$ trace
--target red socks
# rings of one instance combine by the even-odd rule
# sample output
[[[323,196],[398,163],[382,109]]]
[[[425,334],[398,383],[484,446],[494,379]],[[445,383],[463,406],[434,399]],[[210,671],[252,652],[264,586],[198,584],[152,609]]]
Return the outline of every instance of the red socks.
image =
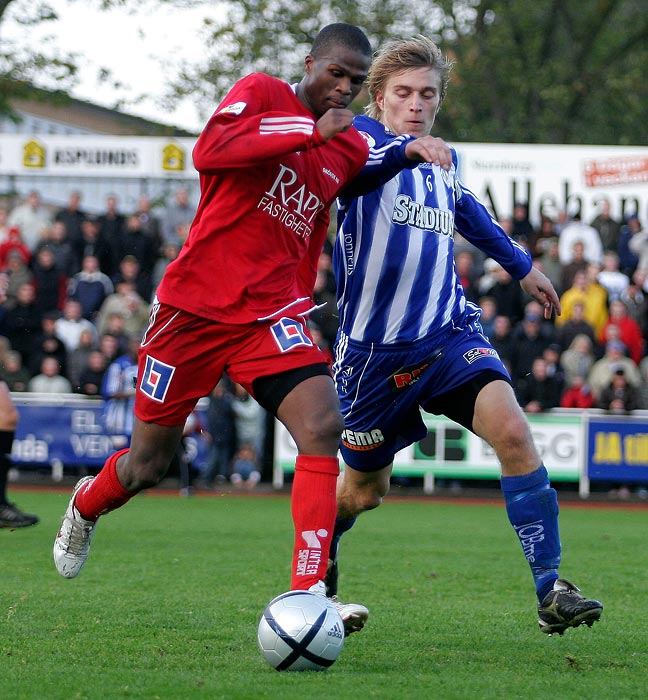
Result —
[[[324,579],[327,571],[330,546],[337,512],[336,487],[339,470],[338,458],[334,457],[299,455],[296,460],[291,499],[292,516],[295,529],[295,539],[291,575],[291,590],[306,590]]]
[[[75,498],[74,505],[85,520],[95,521],[102,515],[118,508],[127,502],[136,493],[125,490],[119,481],[116,472],[116,464],[119,457],[128,452],[127,448],[115,453],[108,458],[104,466],[97,476],[78,492]]]

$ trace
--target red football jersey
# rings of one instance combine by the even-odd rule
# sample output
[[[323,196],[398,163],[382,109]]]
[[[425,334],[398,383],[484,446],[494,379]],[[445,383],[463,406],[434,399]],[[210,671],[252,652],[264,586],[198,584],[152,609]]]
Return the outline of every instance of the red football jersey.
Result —
[[[300,101],[289,84],[258,72],[237,82],[211,118],[197,142],[193,152],[194,165],[200,174],[201,197],[190,232],[178,258],[169,265],[156,294],[162,302],[215,321],[241,323],[308,312],[313,307],[312,294],[318,260],[327,233],[330,207],[343,186],[360,172],[368,157],[367,143],[353,127],[326,142],[315,127],[316,118]]]

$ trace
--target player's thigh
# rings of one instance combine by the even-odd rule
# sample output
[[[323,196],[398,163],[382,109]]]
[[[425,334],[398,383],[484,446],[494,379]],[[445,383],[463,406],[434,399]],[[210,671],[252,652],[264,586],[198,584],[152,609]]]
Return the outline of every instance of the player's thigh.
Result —
[[[152,312],[150,322],[139,349],[138,358],[138,381],[135,399],[135,416],[143,422],[166,426],[182,426],[198,400],[209,394],[222,375],[228,354],[237,340],[234,329],[160,303]]]
[[[485,385],[480,391],[475,402],[473,425],[474,432],[488,442],[494,449],[502,466],[502,470],[505,475],[511,475],[517,473],[527,473],[539,465],[539,457],[533,441],[528,421],[517,401],[512,388],[508,382],[501,380],[495,380]]]
[[[306,378],[291,389],[278,408],[277,417],[286,427],[295,441],[300,452],[318,454],[324,451],[331,456],[337,455],[338,442],[343,428],[343,422],[339,407],[339,403],[332,377],[320,374]]]

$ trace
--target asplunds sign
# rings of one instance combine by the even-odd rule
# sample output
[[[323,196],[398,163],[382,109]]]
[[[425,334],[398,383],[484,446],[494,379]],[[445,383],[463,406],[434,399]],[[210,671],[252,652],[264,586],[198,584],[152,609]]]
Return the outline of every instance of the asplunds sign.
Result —
[[[195,143],[193,139],[140,138],[108,136],[47,136],[1,135],[0,140],[0,175],[50,175],[98,177],[149,177],[180,174],[184,176],[196,174],[191,161],[191,151]]]
[[[458,153],[459,175],[463,183],[481,199],[496,217],[511,216],[516,201],[528,202],[532,221],[537,225],[542,211],[566,210],[571,214],[579,212],[583,220],[590,221],[596,214],[600,200],[606,198],[611,202],[613,216],[619,218],[636,211],[642,220],[648,220],[648,147],[630,146],[584,146],[458,143],[454,145]],[[7,134],[0,136],[0,175],[37,175],[133,177],[171,176],[180,173],[185,177],[197,177],[191,158],[195,138],[174,139],[91,135],[68,136],[52,135],[31,136]]]
[[[459,175],[462,182],[484,202],[496,217],[511,216],[516,201],[528,202],[531,220],[537,224],[543,210],[566,211],[570,214],[579,213],[583,221],[589,221],[596,216],[599,202],[605,198],[610,201],[613,216],[619,219],[635,211],[642,220],[648,220],[648,147],[493,144],[458,144]]]

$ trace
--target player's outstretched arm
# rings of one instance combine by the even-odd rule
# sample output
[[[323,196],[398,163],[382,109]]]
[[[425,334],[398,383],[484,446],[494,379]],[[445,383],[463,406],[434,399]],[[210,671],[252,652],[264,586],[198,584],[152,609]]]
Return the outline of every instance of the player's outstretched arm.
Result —
[[[524,291],[538,302],[543,305],[545,318],[550,319],[554,310],[556,315],[560,315],[562,310],[559,298],[550,280],[540,270],[535,267],[531,267],[529,273],[520,280],[520,284]]]

